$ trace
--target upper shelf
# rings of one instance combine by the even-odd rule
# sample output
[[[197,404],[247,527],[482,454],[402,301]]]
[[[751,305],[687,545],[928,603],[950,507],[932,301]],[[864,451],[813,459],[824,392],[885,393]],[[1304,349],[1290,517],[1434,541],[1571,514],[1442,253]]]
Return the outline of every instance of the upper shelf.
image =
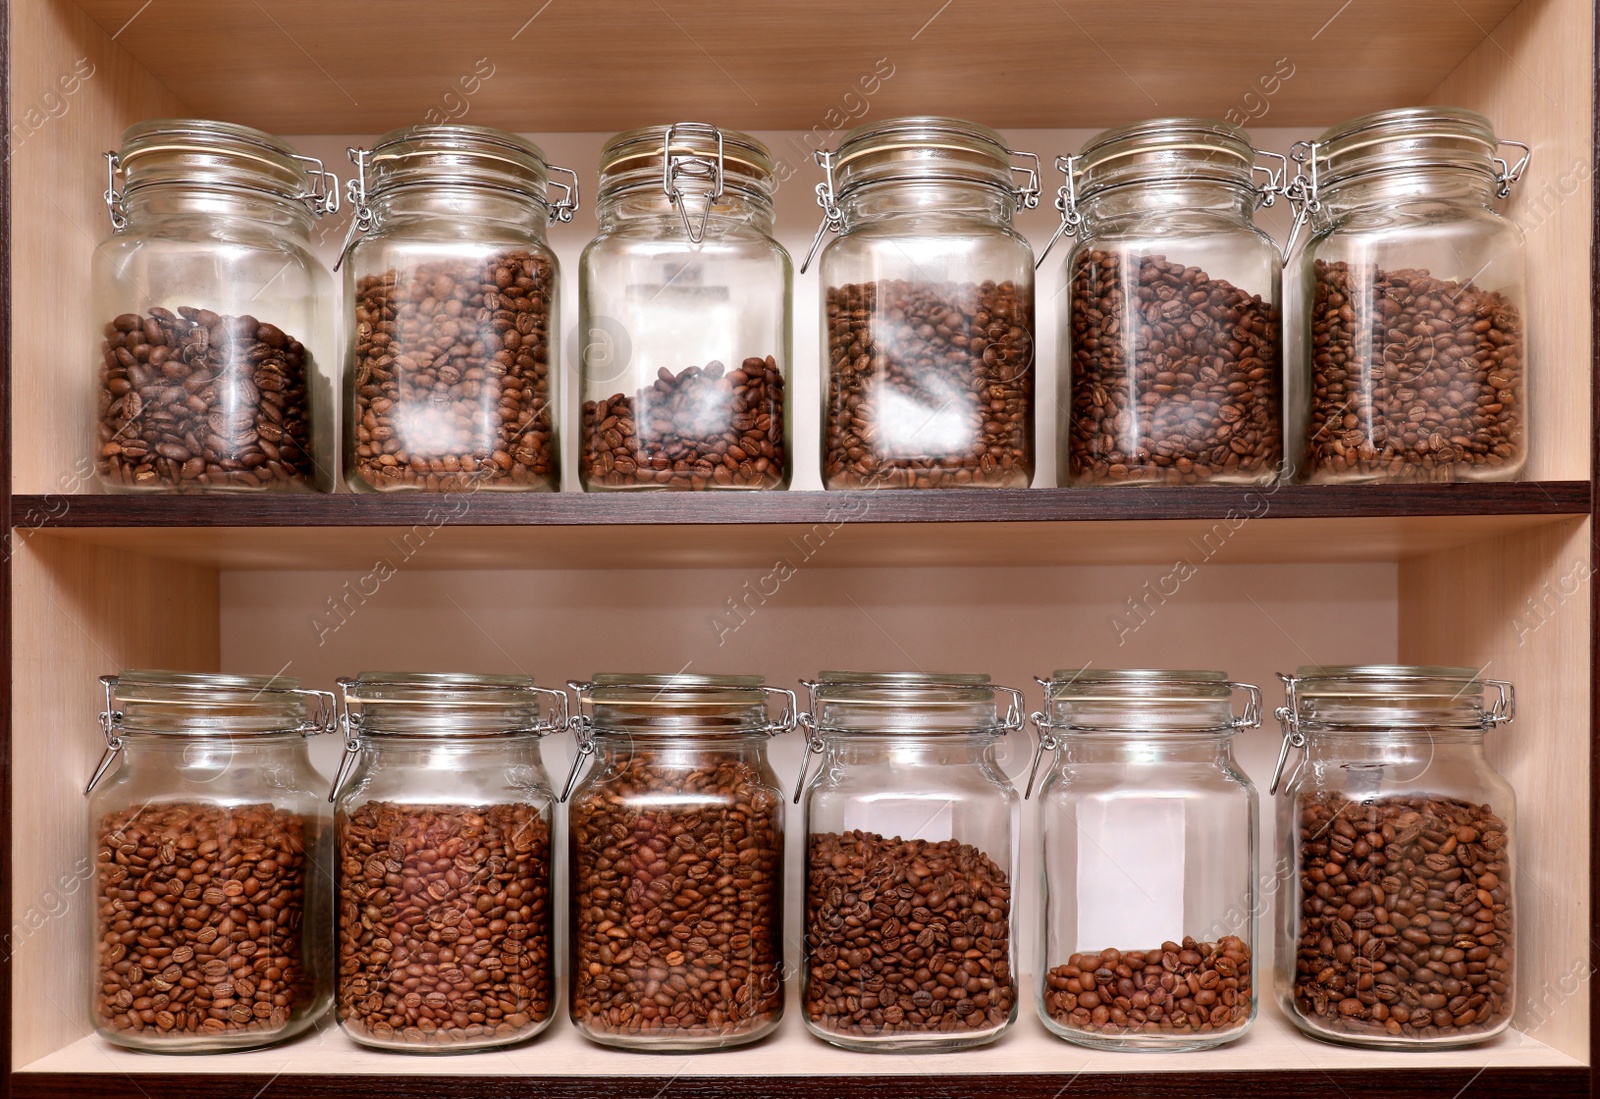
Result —
[[[527,131],[608,131],[690,117],[748,129],[810,130],[826,145],[858,117],[949,113],[1005,128],[1103,126],[1159,115],[1269,117],[1274,126],[1317,126],[1385,107],[1421,102],[1516,6],[1514,0],[1447,0],[1400,4],[1237,0],[1215,5],[1182,0],[1025,0],[1003,5],[957,0],[897,0],[869,4],[840,0],[752,4],[738,0],[489,0],[452,5],[447,19],[430,0],[276,0],[219,6],[209,0],[79,0],[79,6],[194,113],[248,123],[281,133],[373,133],[434,118]]]

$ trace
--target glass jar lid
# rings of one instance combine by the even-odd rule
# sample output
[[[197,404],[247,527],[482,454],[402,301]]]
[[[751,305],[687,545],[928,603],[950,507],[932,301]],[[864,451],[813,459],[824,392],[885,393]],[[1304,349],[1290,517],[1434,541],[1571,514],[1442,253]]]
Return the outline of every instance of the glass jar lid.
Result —
[[[579,698],[578,720],[581,736],[591,732],[598,735],[723,736],[733,734],[775,735],[794,726],[795,700],[793,692],[766,686],[763,677],[751,675],[716,675],[608,673],[596,675],[591,681],[569,683]],[[787,703],[779,720],[771,720],[767,707],[769,694],[783,695]]]
[[[808,723],[819,735],[913,736],[980,733],[999,734],[1020,728],[1025,707],[1020,691],[992,684],[987,674],[954,673],[822,671],[817,680],[804,682],[810,696]],[[1007,706],[1003,714],[998,703],[1001,695],[1007,696]]]
[[[530,676],[441,673],[368,672],[338,681],[341,710],[348,738],[367,737],[459,738],[519,734],[542,735],[568,726],[568,700],[564,692],[537,687]],[[541,699],[549,698],[556,715],[541,721]]]
[[[1042,729],[1077,732],[1117,731],[1138,732],[1177,731],[1228,732],[1261,724],[1260,689],[1253,685],[1230,681],[1225,672],[1208,670],[1129,669],[1081,670],[1058,670],[1049,678],[1036,679],[1044,687],[1047,713]],[[1242,716],[1234,716],[1230,702],[1236,689],[1248,696]]]
[[[602,202],[622,194],[647,189],[656,189],[677,200],[685,196],[715,199],[730,191],[749,199],[771,202],[775,169],[767,146],[749,134],[696,122],[681,122],[668,125],[650,125],[613,135],[601,152],[597,200]]]
[[[986,126],[954,118],[934,117],[905,117],[864,124],[851,129],[826,161],[834,193],[842,198],[860,186],[883,182],[960,181],[986,184],[1012,192],[1015,186],[1011,157],[1019,155],[1010,151],[1002,135]]]
[[[158,119],[132,125],[123,134],[120,150],[108,153],[108,184],[105,197],[115,231],[126,226],[125,203],[127,197],[147,187],[170,185],[204,189],[247,190],[303,203],[315,217],[339,210],[339,181],[317,158],[301,155],[289,144],[269,133],[238,124],[196,119]]]
[[[1420,167],[1453,167],[1475,171],[1493,179],[1502,198],[1525,169],[1532,152],[1525,143],[1497,139],[1491,121],[1482,114],[1462,108],[1429,106],[1386,110],[1370,114],[1328,129],[1307,148],[1298,149],[1296,157],[1310,168],[1316,187],[1327,189],[1370,174],[1403,171]],[[1496,154],[1502,144],[1521,149],[1524,154],[1514,166]]]
[[[1245,130],[1226,122],[1196,118],[1159,118],[1105,131],[1089,140],[1075,157],[1068,158],[1068,170],[1078,201],[1085,201],[1108,189],[1127,185],[1179,181],[1215,181],[1256,191],[1256,153]]]

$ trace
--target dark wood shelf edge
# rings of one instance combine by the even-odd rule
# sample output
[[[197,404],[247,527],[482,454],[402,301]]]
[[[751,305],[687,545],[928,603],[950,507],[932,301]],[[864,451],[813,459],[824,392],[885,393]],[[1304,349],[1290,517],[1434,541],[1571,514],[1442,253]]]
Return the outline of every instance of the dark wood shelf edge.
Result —
[[[12,524],[19,528],[412,526],[417,524],[471,526],[609,526],[858,523],[985,523],[1129,521],[1259,518],[1352,518],[1491,515],[1585,515],[1591,513],[1591,482],[1569,480],[1480,484],[1225,487],[825,492],[592,494],[564,493],[375,496],[350,494],[287,497],[83,495],[17,495],[12,498]]]
[[[1491,1068],[1155,1072],[1014,1075],[913,1074],[896,1076],[722,1076],[554,1077],[278,1075],[17,1073],[11,1077],[11,1099],[180,1099],[347,1099],[356,1085],[364,1099],[590,1099],[849,1099],[869,1087],[875,1099],[1102,1099],[1298,1099],[1309,1094],[1331,1094],[1353,1099],[1581,1099],[1590,1095],[1588,1068]]]

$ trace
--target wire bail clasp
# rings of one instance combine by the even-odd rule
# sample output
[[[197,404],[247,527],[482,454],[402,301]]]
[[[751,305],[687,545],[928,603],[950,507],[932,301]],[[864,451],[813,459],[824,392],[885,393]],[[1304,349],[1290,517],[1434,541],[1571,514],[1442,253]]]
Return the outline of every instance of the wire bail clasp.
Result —
[[[106,743],[106,748],[84,790],[85,797],[91,793],[112,767],[123,747],[123,741],[119,734],[122,727],[123,713],[114,709],[114,691],[119,681],[117,676],[105,675],[99,677],[105,693],[105,708],[97,715]]]
[[[1298,678],[1282,673],[1277,673],[1285,688],[1285,705],[1276,709],[1274,714],[1283,729],[1283,738],[1269,787],[1269,796],[1277,794],[1291,748],[1302,752],[1306,743],[1306,738],[1300,727],[1297,692]]]
[[[596,751],[596,744],[593,733],[593,720],[591,714],[585,711],[585,704],[591,702],[591,694],[595,684],[591,681],[569,680],[567,685],[576,697],[576,707],[569,720],[568,726],[576,736],[578,748],[559,798],[560,803],[565,803],[575,788],[584,760]]]
[[[353,711],[351,707],[352,700],[350,693],[357,681],[353,678],[343,677],[335,681],[338,689],[337,704],[337,725],[343,732],[345,749],[328,797],[329,804],[334,803],[340,791],[354,770],[362,747],[360,736],[363,715],[357,710]]]
[[[1296,212],[1281,253],[1285,262],[1292,255],[1299,235],[1311,215],[1321,211],[1322,205],[1319,194],[1318,142],[1302,140],[1291,146],[1288,159],[1296,163],[1295,176],[1284,183],[1283,193]]]
[[[293,158],[303,166],[310,181],[310,188],[293,197],[302,202],[317,218],[337,213],[341,207],[339,180],[334,173],[326,169],[320,158],[300,154],[292,154]]]
[[[1056,169],[1064,174],[1065,182],[1058,190],[1054,205],[1061,215],[1060,223],[1036,261],[1035,270],[1039,269],[1058,241],[1064,236],[1076,237],[1081,227],[1082,217],[1077,205],[1076,183],[1075,174],[1080,155],[1058,156],[1054,162]]]
[[[121,169],[119,153],[114,150],[103,153],[107,163],[107,187],[103,195],[112,227],[114,232],[119,233],[127,226],[126,208],[123,193],[117,189],[118,176]]]
[[[368,169],[372,150],[356,147],[348,147],[347,153],[356,170],[346,182],[347,199],[352,209],[352,220],[332,270],[338,271],[353,245],[373,228],[374,217],[368,196]]]
[[[1519,141],[1504,139],[1497,141],[1496,149],[1504,145],[1522,150],[1522,155],[1514,164],[1510,164],[1503,158],[1497,155],[1491,158],[1498,169],[1496,176],[1496,198],[1504,199],[1508,197],[1513,186],[1520,180],[1530,163],[1533,152],[1529,144]]]
[[[668,125],[663,138],[663,191],[680,214],[685,231],[692,243],[698,244],[703,241],[708,224],[710,210],[724,192],[724,134],[716,127],[705,123],[684,122]],[[716,139],[716,154],[714,162],[696,154],[672,154],[672,142],[675,134],[692,134]],[[709,185],[710,190],[704,195],[697,227],[690,219],[689,197],[678,183],[680,178]]]
[[[548,186],[558,188],[562,191],[562,197],[549,204],[548,222],[552,225],[559,223],[570,223],[580,206],[579,187],[579,176],[574,170],[552,164],[546,164]],[[549,178],[549,173],[559,173],[570,178],[570,183]]]
[[[830,231],[837,233],[842,231],[843,216],[837,202],[834,186],[834,158],[837,151],[824,149],[815,151],[814,159],[824,170],[825,176],[824,181],[817,184],[815,190],[817,203],[823,212],[824,216],[808,253],[800,268],[800,273],[805,274],[810,264],[818,253],[825,235]]]

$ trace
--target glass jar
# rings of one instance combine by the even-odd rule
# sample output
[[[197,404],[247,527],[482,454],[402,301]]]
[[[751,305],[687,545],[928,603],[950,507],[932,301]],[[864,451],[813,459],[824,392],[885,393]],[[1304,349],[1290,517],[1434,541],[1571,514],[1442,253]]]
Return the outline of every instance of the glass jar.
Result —
[[[571,686],[577,692],[579,752],[567,783],[570,792],[585,757],[596,755],[595,766],[571,794],[569,810],[571,1017],[581,1035],[604,1045],[652,1051],[720,1049],[753,1042],[777,1028],[783,1009],[783,798],[767,759],[765,741],[794,726],[794,693],[764,686],[760,676],[606,674]],[[765,707],[769,692],[786,697],[784,714],[773,722]]]
[[[1232,756],[1233,733],[1260,725],[1260,691],[1216,671],[1114,670],[1093,672],[1066,670],[1044,681],[1045,709],[1033,717],[1041,737],[1033,772],[1046,752],[1053,753],[1039,789],[1044,889],[1039,1010],[1048,1030],[1079,1045],[1112,1050],[1194,1050],[1214,1047],[1243,1036],[1255,1016],[1253,968],[1257,906],[1257,793]],[[1242,715],[1233,715],[1230,700],[1235,689],[1247,695]]]
[[[1295,154],[1302,163],[1296,191],[1311,213],[1313,231],[1299,260],[1301,352],[1307,357],[1288,414],[1301,480],[1317,483],[1511,480],[1520,476],[1526,460],[1528,407],[1524,242],[1519,226],[1495,210],[1532,156],[1525,144],[1497,139],[1489,120],[1469,110],[1428,107],[1383,111],[1331,129]],[[1503,144],[1524,151],[1514,167],[1496,155]]]
[[[1062,484],[1261,484],[1273,481],[1282,463],[1280,257],[1276,243],[1253,223],[1254,209],[1274,201],[1284,173],[1258,168],[1248,133],[1225,122],[1169,117],[1108,131],[1092,139],[1078,156],[1057,160],[1068,179],[1058,198],[1063,230],[1078,237],[1066,262],[1060,408],[1071,410],[1059,427],[1059,469]],[[1269,183],[1258,187],[1256,172],[1266,171]]]
[[[482,490],[555,490],[560,486],[554,417],[557,395],[558,264],[546,241],[546,224],[570,220],[577,205],[577,176],[547,164],[539,147],[511,133],[471,126],[425,125],[390,131],[369,150],[350,150],[358,172],[350,187],[356,215],[343,259],[349,324],[346,390],[345,478],[355,491],[472,492]],[[564,197],[552,203],[547,192],[550,185],[564,189]],[[551,171],[572,176],[571,185],[549,180]]]
[[[319,777],[309,758],[306,736],[333,731],[334,709],[331,694],[299,690],[291,678],[132,671],[103,678],[107,708],[99,717],[108,747],[85,791],[89,798],[89,839],[96,866],[91,1017],[100,1036],[115,1045],[151,1052],[217,1052],[267,1046],[307,1031],[328,1006],[331,980],[330,841]]]
[[[1275,983],[1281,1008],[1303,1031],[1317,1038],[1384,1049],[1448,1049],[1480,1042],[1508,1028],[1514,1007],[1515,902],[1515,803],[1512,789],[1484,756],[1484,732],[1515,717],[1512,684],[1482,678],[1471,668],[1400,666],[1304,667],[1285,679],[1287,704],[1277,712],[1286,735],[1277,768],[1280,775],[1291,746],[1302,752],[1279,803],[1279,929]]]
[[[788,440],[792,267],[788,254],[773,237],[774,168],[766,146],[748,135],[697,122],[634,129],[611,138],[602,153],[597,208],[601,231],[584,251],[580,265],[580,328],[586,335],[581,364],[583,395],[580,475],[584,489],[762,489],[787,487],[790,476]]]
[[[567,726],[567,696],[539,688],[527,676],[387,673],[366,673],[339,683],[347,751],[334,786],[337,874],[337,1019],[358,1044],[400,1051],[456,1053],[515,1043],[540,1032],[555,1015],[555,958],[553,944],[553,794],[539,754],[538,737]],[[541,721],[540,696],[558,699],[558,719]]]
[[[1038,157],[1010,151],[1000,133],[973,123],[943,118],[903,118],[862,125],[848,132],[837,150],[817,153],[827,177],[818,194],[826,216],[816,244],[829,228],[841,234],[823,250],[819,273],[825,290],[821,335],[825,384],[823,419],[823,481],[826,488],[1028,487],[1034,468],[1034,263],[1029,243],[1011,227],[1015,211],[1038,205]],[[1026,169],[1011,166],[1018,156],[1032,162]],[[1013,179],[1020,170],[1028,181],[1019,189]]]
[[[808,786],[804,764],[795,800],[804,789],[807,848],[802,998],[807,1028],[836,1046],[866,1051],[944,1052],[985,1044],[1009,1027],[1017,1013],[1015,884],[1020,799],[994,756],[999,737],[1022,726],[1023,695],[977,674],[823,672],[810,690],[809,749],[823,757]]]
[[[107,203],[113,232],[96,249],[93,261],[94,318],[103,325],[97,385],[95,461],[99,483],[110,491],[330,491],[333,486],[335,408],[331,383],[323,373],[334,360],[334,295],[329,274],[312,249],[311,231],[316,219],[339,208],[338,182],[321,164],[268,133],[231,123],[166,118],[140,123],[125,130],[119,152],[108,153]]]

